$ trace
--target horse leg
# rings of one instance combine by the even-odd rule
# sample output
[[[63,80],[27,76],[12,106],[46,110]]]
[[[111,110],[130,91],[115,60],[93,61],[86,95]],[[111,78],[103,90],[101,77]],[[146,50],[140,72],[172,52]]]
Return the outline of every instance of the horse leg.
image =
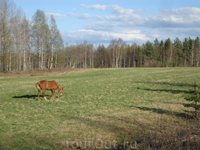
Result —
[[[40,90],[38,90],[38,100],[40,100]]]
[[[44,95],[46,91],[47,90],[43,90],[42,94],[43,94],[44,99],[46,100],[46,96]]]
[[[54,94],[55,90],[51,90],[52,94],[52,97],[50,97],[54,99]]]

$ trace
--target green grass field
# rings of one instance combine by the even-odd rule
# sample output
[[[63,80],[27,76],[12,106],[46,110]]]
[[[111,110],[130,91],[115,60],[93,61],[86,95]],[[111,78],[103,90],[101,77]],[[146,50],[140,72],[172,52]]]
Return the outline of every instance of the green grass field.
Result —
[[[182,104],[185,101],[181,93],[186,93],[194,81],[200,83],[200,68],[128,68],[126,69],[101,69],[81,70],[70,73],[54,76],[38,77],[0,78],[0,149],[7,150],[45,150],[78,148],[89,149],[110,149],[116,146],[123,145],[130,146],[130,142],[137,142],[137,149],[147,146],[150,150],[152,146],[159,148],[168,142],[168,146],[180,148],[184,146],[184,142],[188,143],[187,137],[191,136],[196,137],[189,143],[199,143],[198,139],[191,131],[189,136],[188,129],[195,129],[196,126],[200,127],[199,123],[192,123],[185,118],[185,109]],[[46,92],[47,100],[42,99],[37,101],[37,91],[35,87],[35,83],[43,79],[50,80],[54,80],[60,83],[64,88],[63,96],[59,98],[57,90],[55,99],[50,99],[51,94],[50,90]],[[199,137],[199,131],[194,133]],[[176,142],[173,138],[177,139]]]

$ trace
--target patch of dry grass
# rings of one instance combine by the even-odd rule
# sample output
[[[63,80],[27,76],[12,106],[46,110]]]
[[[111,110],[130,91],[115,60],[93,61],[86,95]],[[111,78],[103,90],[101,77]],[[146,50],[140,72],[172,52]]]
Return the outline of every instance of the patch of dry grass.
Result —
[[[81,73],[92,70],[90,69],[79,69],[63,68],[55,68],[51,69],[35,70],[18,71],[1,71],[0,74],[0,78],[8,78],[25,77],[38,77],[55,76],[65,75],[72,74]],[[94,68],[93,70],[95,70]]]

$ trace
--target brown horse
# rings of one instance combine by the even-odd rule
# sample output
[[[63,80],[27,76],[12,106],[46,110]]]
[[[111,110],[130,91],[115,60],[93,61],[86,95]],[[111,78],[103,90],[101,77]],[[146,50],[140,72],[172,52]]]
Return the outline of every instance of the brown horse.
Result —
[[[51,90],[52,94],[52,97],[50,98],[54,98],[54,93],[57,89],[58,91],[60,96],[62,96],[63,89],[57,82],[53,81],[42,80],[36,83],[36,88],[38,91],[38,100],[40,100],[40,92],[41,90],[44,98],[45,100],[46,98],[44,95],[46,91],[47,90]]]

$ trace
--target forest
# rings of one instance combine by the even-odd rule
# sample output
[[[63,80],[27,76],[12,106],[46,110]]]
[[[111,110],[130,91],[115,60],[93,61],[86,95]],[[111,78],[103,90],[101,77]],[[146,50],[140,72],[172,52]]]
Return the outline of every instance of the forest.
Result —
[[[71,44],[65,44],[63,40],[60,32],[57,26],[55,18],[52,15],[50,18],[46,16],[44,11],[40,10],[37,10],[31,20],[27,19],[23,11],[15,5],[14,1],[8,0],[0,0],[0,71],[14,71],[35,69],[56,68],[111,68],[134,67],[180,67],[184,66],[191,67],[199,67],[200,57],[200,40],[198,36],[194,39],[186,36],[182,41],[178,37],[173,40],[169,38],[164,40],[155,39],[139,45],[133,41],[133,44],[128,44],[120,38],[111,40],[107,47],[102,44],[96,45],[87,42],[87,38],[83,43]]]

